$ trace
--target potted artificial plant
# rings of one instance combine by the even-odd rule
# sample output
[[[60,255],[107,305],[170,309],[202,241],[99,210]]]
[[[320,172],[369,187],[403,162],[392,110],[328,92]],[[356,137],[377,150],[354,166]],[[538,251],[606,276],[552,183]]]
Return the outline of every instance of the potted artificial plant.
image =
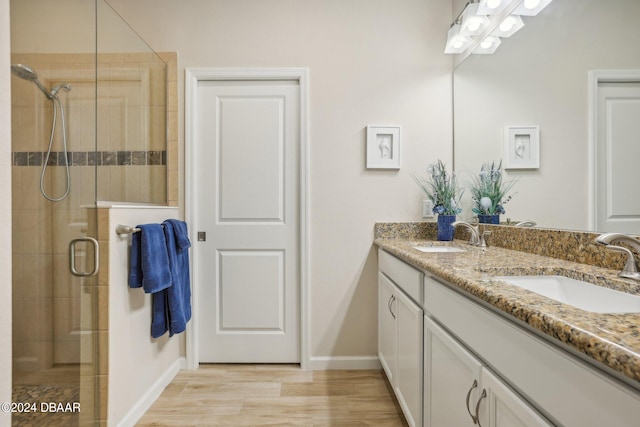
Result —
[[[460,199],[464,191],[458,187],[455,172],[447,173],[445,165],[441,160],[437,160],[437,162],[428,166],[426,176],[422,177],[413,176],[413,178],[418,185],[424,192],[433,205],[433,212],[438,215],[437,220],[437,239],[443,241],[453,241],[454,227],[450,225],[456,220],[456,215],[461,212],[461,208]]]

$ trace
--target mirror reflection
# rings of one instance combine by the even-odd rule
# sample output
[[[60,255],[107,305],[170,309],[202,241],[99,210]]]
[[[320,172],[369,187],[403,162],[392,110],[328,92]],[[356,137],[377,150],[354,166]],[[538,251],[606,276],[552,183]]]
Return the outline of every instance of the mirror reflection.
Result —
[[[541,227],[602,231],[618,231],[640,234],[640,198],[635,197],[634,184],[638,182],[634,164],[640,157],[640,146],[637,136],[640,132],[640,50],[637,43],[640,38],[640,3],[636,0],[555,0],[536,17],[523,17],[525,27],[502,43],[495,53],[490,55],[471,55],[456,67],[454,74],[454,166],[461,179],[469,183],[485,162],[499,161],[508,155],[509,144],[504,144],[505,127],[539,127],[539,164],[524,162],[525,167],[506,169],[506,177],[517,180],[502,220],[533,220]],[[471,213],[471,201],[467,198],[464,213]]]

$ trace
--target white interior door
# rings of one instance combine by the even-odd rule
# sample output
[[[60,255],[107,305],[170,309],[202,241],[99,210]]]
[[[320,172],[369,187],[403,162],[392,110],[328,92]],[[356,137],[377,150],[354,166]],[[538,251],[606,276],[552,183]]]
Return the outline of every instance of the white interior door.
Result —
[[[597,87],[596,108],[596,162],[595,227],[597,232],[620,232],[640,235],[640,198],[636,197],[638,180],[637,165],[640,154],[640,82],[599,82]]]
[[[198,81],[195,107],[196,123],[195,129],[194,190],[192,195],[197,201],[194,213],[194,225],[199,232],[206,232],[206,241],[199,241],[194,256],[198,286],[197,317],[200,362],[300,362],[300,317],[299,182],[300,166],[299,162],[300,114],[298,81],[205,81]]]

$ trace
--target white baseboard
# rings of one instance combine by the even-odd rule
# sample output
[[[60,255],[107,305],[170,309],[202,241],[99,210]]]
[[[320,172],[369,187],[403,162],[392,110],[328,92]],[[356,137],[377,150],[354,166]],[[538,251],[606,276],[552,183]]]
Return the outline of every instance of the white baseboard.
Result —
[[[350,370],[381,369],[381,365],[377,356],[312,356],[309,361],[306,368],[310,370],[328,370],[341,369]]]
[[[132,407],[124,417],[117,424],[118,427],[133,427],[153,404],[160,395],[167,385],[169,385],[177,374],[186,364],[185,358],[180,358],[174,362],[164,374],[160,376]]]

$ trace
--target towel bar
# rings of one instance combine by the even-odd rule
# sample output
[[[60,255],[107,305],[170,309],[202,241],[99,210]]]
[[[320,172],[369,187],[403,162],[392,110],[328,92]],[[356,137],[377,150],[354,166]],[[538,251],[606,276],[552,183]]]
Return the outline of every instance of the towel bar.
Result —
[[[116,227],[116,233],[119,235],[130,234],[135,233],[141,231],[141,230],[142,229],[133,227],[126,225],[118,224]]]

